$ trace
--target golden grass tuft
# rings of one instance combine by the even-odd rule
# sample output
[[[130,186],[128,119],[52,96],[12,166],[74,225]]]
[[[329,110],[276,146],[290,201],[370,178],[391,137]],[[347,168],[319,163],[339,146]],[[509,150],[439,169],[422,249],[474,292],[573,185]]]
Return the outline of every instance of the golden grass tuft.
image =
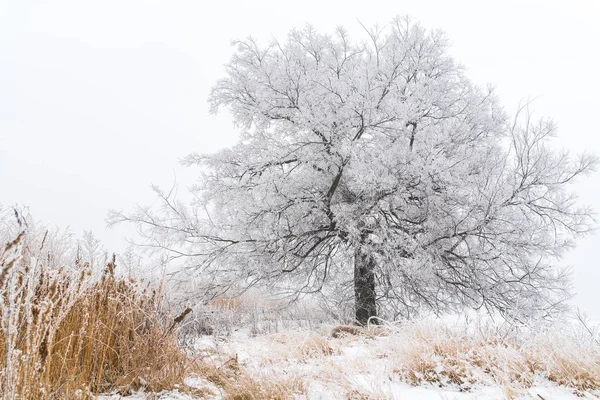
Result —
[[[170,328],[173,321],[161,313],[161,294],[148,286],[142,287],[137,281],[116,277],[114,261],[107,266],[100,279],[93,280],[88,265],[75,270],[64,268],[53,271],[47,270],[35,258],[21,254],[21,234],[17,240],[0,249],[0,275],[2,279],[0,290],[0,320],[2,324],[0,331],[0,394],[5,399],[90,398],[97,393],[112,392],[124,394],[142,388],[155,392],[172,388],[183,381],[189,365],[186,355],[179,349],[176,332]]]
[[[226,394],[223,400],[262,400],[266,399],[273,400],[285,400],[297,398],[297,395],[305,393],[305,384],[301,379],[295,378],[284,378],[269,376],[262,376],[257,374],[253,376],[245,375],[237,379],[234,383],[230,384],[226,387]]]

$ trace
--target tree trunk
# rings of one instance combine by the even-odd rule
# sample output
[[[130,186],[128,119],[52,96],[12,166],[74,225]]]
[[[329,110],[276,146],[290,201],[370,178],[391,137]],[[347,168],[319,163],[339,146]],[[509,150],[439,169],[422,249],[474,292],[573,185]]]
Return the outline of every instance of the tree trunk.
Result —
[[[377,316],[375,288],[375,276],[374,271],[375,265],[375,261],[371,255],[364,252],[360,247],[355,250],[354,259],[354,278],[355,300],[355,313],[356,323],[360,325],[367,325],[369,318]],[[375,318],[371,323],[378,323]]]

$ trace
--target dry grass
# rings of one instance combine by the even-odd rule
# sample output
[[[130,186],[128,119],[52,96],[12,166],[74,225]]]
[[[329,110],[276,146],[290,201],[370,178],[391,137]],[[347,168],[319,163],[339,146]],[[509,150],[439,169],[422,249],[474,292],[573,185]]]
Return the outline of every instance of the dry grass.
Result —
[[[380,336],[387,336],[394,333],[385,326],[373,325],[366,327],[357,326],[353,325],[338,325],[331,330],[331,337],[336,338],[341,338],[349,336],[362,336],[370,338],[374,338]]]
[[[365,328],[357,326],[345,325],[341,325],[334,327],[331,331],[331,336],[334,338],[341,338],[347,336],[360,336],[362,335],[370,337],[372,336],[370,332]]]
[[[310,333],[306,335],[297,347],[297,354],[299,359],[303,360],[314,357],[319,357],[326,356],[334,354],[334,349],[326,338],[314,333]]]
[[[316,332],[289,332],[273,334],[256,338],[264,344],[259,348],[263,349],[259,363],[262,368],[268,368],[283,361],[288,361],[296,363],[309,363],[314,359],[330,356],[338,353],[338,349],[327,337]]]
[[[507,398],[516,398],[545,378],[580,395],[600,393],[600,346],[596,338],[586,341],[577,336],[555,331],[506,335],[497,331],[481,329],[474,332],[429,322],[418,322],[365,328],[350,326],[338,326],[332,330],[310,331],[290,331],[247,339],[238,351],[246,353],[246,361],[238,362],[237,350],[228,356],[220,349],[192,360],[181,350],[177,335],[177,322],[185,318],[185,312],[174,319],[165,312],[161,293],[136,281],[117,277],[113,260],[98,278],[93,278],[90,267],[84,264],[74,268],[48,269],[22,245],[24,236],[20,235],[16,240],[0,248],[0,398],[5,399],[66,399],[91,398],[96,394],[109,392],[125,394],[142,388],[151,393],[178,388],[200,396],[210,394],[206,389],[185,387],[184,380],[191,372],[213,383],[225,399],[287,399],[310,392],[309,382],[316,380],[329,387],[337,388],[349,398],[391,398],[390,389],[383,383],[404,382],[414,386],[431,385],[469,391],[484,385],[501,386]],[[245,321],[260,326],[263,313],[257,303],[222,297],[212,304],[219,314],[239,316],[247,306],[252,312]]]
[[[600,349],[593,345],[584,346],[581,342],[568,340],[561,333],[553,332],[538,339],[533,347],[528,353],[528,362],[531,368],[543,371],[549,380],[561,385],[574,388],[579,395],[587,391],[600,389]]]
[[[223,312],[232,311],[239,312],[243,307],[243,297],[233,297],[221,296],[213,299],[209,301],[209,306],[219,311]]]
[[[94,394],[105,392],[127,393],[142,387],[150,391],[169,389],[182,382],[190,365],[186,356],[179,348],[175,331],[171,327],[173,320],[161,314],[161,295],[149,287],[142,287],[137,282],[115,277],[113,262],[109,264],[99,280],[92,279],[89,267],[84,265],[75,270],[70,269],[48,270],[34,257],[23,251],[22,241],[24,236],[20,235],[17,239],[0,249],[0,318],[2,325],[0,332],[0,369],[0,394],[7,399],[89,398]]]
[[[587,391],[600,390],[600,348],[583,344],[565,334],[548,334],[526,335],[526,339],[515,337],[502,338],[472,335],[435,325],[428,325],[416,325],[402,333],[402,340],[407,344],[400,349],[398,367],[394,370],[407,383],[416,386],[428,383],[440,386],[455,386],[462,390],[468,391],[476,384],[500,384],[508,398],[517,397],[525,389],[532,387],[537,379],[544,378],[570,388],[576,393],[581,395]]]
[[[212,363],[203,363],[197,370],[199,375],[211,382],[222,390],[224,400],[261,400],[265,399],[276,400],[284,400],[296,398],[296,395],[305,393],[305,382],[297,377],[275,376],[273,374],[259,373],[250,374],[240,365],[236,356],[226,360],[219,365]]]
[[[262,400],[266,399],[273,400],[284,400],[296,398],[296,394],[303,394],[305,390],[305,384],[301,379],[295,378],[284,378],[261,375],[258,374],[251,377],[246,375],[238,379],[233,383],[226,386],[226,394],[223,400]]]
[[[304,391],[304,381],[291,377],[275,377],[257,373],[251,374],[238,364],[236,357],[218,363],[213,359],[191,358],[181,349],[177,331],[178,325],[191,310],[187,309],[174,319],[165,312],[162,293],[137,281],[116,276],[114,259],[106,267],[99,278],[94,278],[90,266],[85,263],[74,268],[49,269],[34,256],[26,244],[25,235],[21,234],[15,240],[0,248],[0,399],[92,399],[98,394],[109,393],[127,394],[142,389],[150,393],[155,393],[176,388],[201,397],[211,394],[207,388],[196,388],[185,385],[185,378],[193,373],[215,384],[223,393],[225,399],[288,399]],[[297,348],[300,355],[307,358],[330,350],[326,342],[310,337]],[[240,312],[242,301],[236,298],[221,298],[211,305],[220,313]]]
[[[390,325],[369,335],[362,331],[335,329],[341,333],[349,333],[332,339],[327,329],[320,332],[286,332],[256,337],[240,337],[230,342],[232,352],[244,352],[241,363],[246,371],[254,372],[259,376],[271,370],[271,379],[286,381],[291,376],[295,382],[306,382],[303,386],[306,393],[320,393],[324,390],[334,398],[399,398],[409,389],[405,384],[421,387],[435,387],[441,390],[471,392],[476,397],[482,388],[492,388],[496,398],[514,398],[541,393],[548,387],[558,388],[552,382],[562,387],[557,389],[583,396],[599,396],[600,349],[590,341],[586,342],[566,332],[555,332],[524,330],[507,334],[493,327],[477,326],[451,326],[440,322],[420,321],[396,326]],[[287,383],[285,393],[293,393],[297,389]]]

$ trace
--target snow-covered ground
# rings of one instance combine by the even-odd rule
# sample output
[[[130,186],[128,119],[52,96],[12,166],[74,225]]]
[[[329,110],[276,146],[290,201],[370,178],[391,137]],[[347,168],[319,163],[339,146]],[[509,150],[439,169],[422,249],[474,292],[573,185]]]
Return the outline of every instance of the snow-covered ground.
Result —
[[[330,326],[311,331],[284,331],[276,333],[254,336],[247,331],[239,330],[226,337],[203,336],[194,343],[194,353],[205,362],[220,366],[232,361],[257,381],[288,388],[301,388],[278,398],[312,399],[416,399],[447,400],[502,399],[506,398],[548,400],[553,399],[600,398],[600,392],[576,390],[556,383],[552,376],[551,366],[541,367],[542,371],[527,372],[525,364],[537,362],[523,357],[526,347],[518,353],[515,349],[498,342],[483,342],[479,349],[476,342],[460,343],[446,331],[429,325],[420,325],[401,330],[332,337]],[[185,383],[190,386],[207,389],[203,397],[194,397],[178,390],[149,396],[142,393],[126,397],[129,400],[139,400],[151,398],[166,400],[190,400],[200,398],[216,399],[227,398],[227,392],[201,377],[190,377]],[[550,346],[538,343],[535,352],[558,351]],[[117,400],[119,396],[104,396],[101,400]],[[546,354],[532,354],[531,357],[546,357]],[[482,365],[476,360],[485,360]]]

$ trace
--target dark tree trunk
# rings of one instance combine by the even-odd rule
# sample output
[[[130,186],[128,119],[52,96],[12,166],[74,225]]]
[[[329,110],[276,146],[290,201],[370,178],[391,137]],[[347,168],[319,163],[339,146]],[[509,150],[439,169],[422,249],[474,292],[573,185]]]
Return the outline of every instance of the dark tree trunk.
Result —
[[[354,259],[354,279],[355,301],[355,313],[356,323],[360,325],[367,325],[369,318],[377,316],[375,288],[375,261],[371,255],[359,248],[355,250]],[[378,323],[375,318],[371,323]]]

